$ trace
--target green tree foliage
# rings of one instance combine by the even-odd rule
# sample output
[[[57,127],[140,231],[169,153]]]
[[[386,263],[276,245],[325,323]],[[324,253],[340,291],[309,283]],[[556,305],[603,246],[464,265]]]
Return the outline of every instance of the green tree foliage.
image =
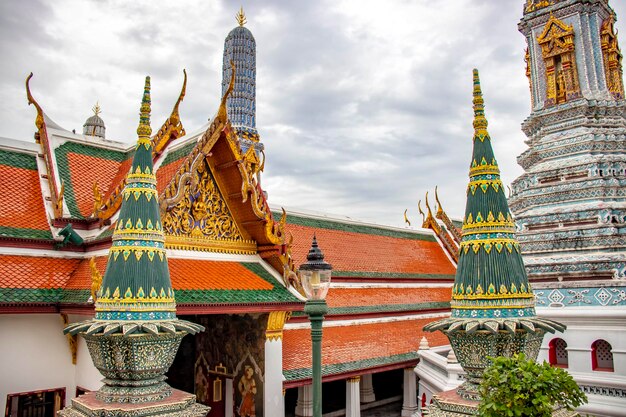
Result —
[[[506,357],[490,358],[493,364],[485,370],[483,380],[480,386],[480,391],[482,398],[479,408],[479,416],[484,417],[550,417],[555,406],[559,405],[571,410],[587,402],[587,397],[580,389],[570,375],[563,369],[551,366],[546,361],[540,364],[528,359],[521,353],[510,358]]]

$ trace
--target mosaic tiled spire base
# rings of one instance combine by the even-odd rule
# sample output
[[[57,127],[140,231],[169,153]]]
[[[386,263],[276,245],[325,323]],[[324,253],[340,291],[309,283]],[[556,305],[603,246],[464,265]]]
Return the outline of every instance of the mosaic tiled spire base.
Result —
[[[97,295],[95,319],[68,325],[63,332],[73,334],[81,334],[85,339],[94,364],[105,378],[103,387],[72,400],[71,406],[59,412],[60,416],[72,417],[81,416],[134,416],[205,416],[210,408],[196,403],[195,395],[172,389],[165,381],[165,373],[172,364],[182,338],[189,333],[194,334],[204,329],[201,325],[177,319],[175,300],[170,278],[156,189],[156,177],[153,169],[150,118],[150,80],[147,76],[142,103],[137,145],[123,193],[123,200],[113,236],[106,272]]]
[[[443,416],[466,415],[475,415],[479,398],[478,389],[484,370],[490,363],[488,357],[509,356],[523,352],[527,357],[536,359],[545,332],[563,331],[566,327],[559,323],[536,317],[533,293],[524,268],[512,218],[508,206],[497,162],[494,155],[484,113],[484,104],[477,70],[474,70],[474,122],[473,153],[470,168],[466,210],[463,222],[459,260],[452,293],[452,317],[428,324],[423,330],[432,331],[441,330],[449,339],[457,359],[467,374],[466,381],[456,390],[441,394],[431,408],[431,415]]]

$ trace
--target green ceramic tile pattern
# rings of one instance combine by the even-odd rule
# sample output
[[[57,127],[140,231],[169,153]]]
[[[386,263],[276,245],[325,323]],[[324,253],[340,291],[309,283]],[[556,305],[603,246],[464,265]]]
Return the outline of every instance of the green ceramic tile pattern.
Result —
[[[11,228],[13,227],[0,226],[0,236],[5,237],[21,238],[36,239],[42,239],[49,240],[53,238],[50,230],[43,230],[23,228]]]
[[[392,313],[412,311],[418,311],[440,309],[450,309],[450,302],[425,302],[423,303],[399,304],[376,305],[366,306],[353,306],[330,308],[329,307],[327,315],[365,314],[374,313]],[[302,311],[297,311],[292,313],[293,316],[305,316],[306,314]]]
[[[78,290],[76,289],[68,290],[67,289],[62,291],[61,296],[59,301],[62,303],[75,304],[83,304],[87,302],[91,295],[90,290]]]
[[[396,230],[392,230],[380,227],[365,225],[350,224],[332,220],[308,218],[287,214],[287,223],[296,225],[347,232],[359,233],[389,237],[416,240],[437,242],[432,235],[428,234],[414,233]],[[272,212],[274,218],[279,218],[283,215],[278,212]]]
[[[96,158],[112,160],[118,162],[122,162],[129,158],[134,154],[134,150],[127,152],[116,151],[70,142],[66,142],[55,150],[56,157],[58,166],[59,174],[65,185],[64,199],[67,206],[70,211],[72,217],[81,219],[85,217],[80,214],[75,197],[71,175],[69,167],[68,153],[76,153]]]
[[[178,160],[190,154],[191,151],[193,150],[197,143],[196,141],[191,141],[191,142],[178,149],[168,153],[166,157],[161,166],[164,166],[168,164]]]
[[[272,290],[176,290],[175,295],[177,304],[248,304],[271,303],[303,303],[292,294],[269,273],[264,267],[257,263],[240,263],[245,267],[258,276],[273,286]]]
[[[410,361],[419,359],[416,351],[404,354],[401,354],[364,360],[349,362],[339,364],[327,365],[322,366],[322,376],[334,375],[381,366]],[[310,379],[311,377],[311,368],[298,368],[300,369],[286,370],[282,372],[287,381],[294,381]]]
[[[0,150],[0,164],[9,166],[31,170],[37,170],[36,160],[34,155],[30,155],[22,153],[15,152],[3,150]]]
[[[83,304],[87,302],[91,294],[89,290],[68,290],[61,288],[44,289],[22,288],[0,288],[0,303],[41,303],[46,304],[55,303]]]
[[[455,275],[449,274],[420,274],[376,272],[358,271],[337,271],[333,270],[333,277],[352,278],[350,277],[365,278],[384,278],[407,279],[425,279],[448,280],[454,280]]]
[[[61,288],[51,289],[40,289],[18,288],[0,288],[0,302],[5,303],[57,303],[60,299],[63,290]]]

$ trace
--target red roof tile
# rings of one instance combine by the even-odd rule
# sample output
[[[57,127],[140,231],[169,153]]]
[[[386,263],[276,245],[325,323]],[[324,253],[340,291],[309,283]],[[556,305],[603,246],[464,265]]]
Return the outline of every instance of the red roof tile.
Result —
[[[165,165],[165,164],[159,167],[156,174],[157,178],[157,191],[160,196],[165,188],[169,183],[171,179],[178,170],[185,157],[179,159]]]
[[[446,255],[443,249],[437,242],[377,235],[310,227],[292,224],[287,224],[287,230],[294,235],[294,241],[292,253],[297,266],[306,260],[306,255],[310,247],[311,238],[315,232],[319,244],[326,256],[325,260],[332,264],[334,271],[350,271],[416,274],[455,274],[455,268]]]
[[[77,267],[81,261],[80,259],[52,258],[26,256],[0,255],[0,288],[54,289],[65,287],[72,273]]]
[[[273,286],[238,262],[214,261],[168,258],[168,260],[173,286],[175,290],[272,290]]]
[[[49,227],[43,201],[38,173],[36,170],[32,170],[5,165],[0,165],[0,176],[2,179],[0,182],[0,226],[19,228],[23,228],[45,230],[49,230]]]
[[[94,197],[93,190],[93,183],[97,182],[102,194],[106,195],[112,183],[113,178],[120,172],[120,162],[113,160],[86,155],[72,152],[68,152],[67,156],[75,200],[81,215],[88,218],[93,212]],[[125,170],[124,175],[128,172]]]
[[[446,302],[451,300],[451,288],[331,288],[327,296],[327,303],[330,308],[343,307],[412,304],[427,302]]]
[[[449,344],[448,340],[442,332],[426,333],[422,330],[423,326],[433,321],[433,319],[417,319],[391,322],[360,324],[348,326],[329,326],[323,328],[322,349],[322,362],[325,366],[404,354],[417,351],[422,337],[426,336],[431,347]],[[294,329],[284,331],[283,342],[283,370],[290,370],[304,368],[310,368],[312,359],[310,329]]]

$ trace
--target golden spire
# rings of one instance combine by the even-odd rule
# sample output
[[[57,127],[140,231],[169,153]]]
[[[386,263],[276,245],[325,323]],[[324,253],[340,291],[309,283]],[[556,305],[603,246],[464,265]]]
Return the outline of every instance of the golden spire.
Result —
[[[473,69],[473,82],[474,86],[473,93],[473,98],[474,118],[473,125],[476,134],[486,134],[487,125],[488,125],[484,112],[484,102],[483,98],[480,84],[479,73],[477,69]]]
[[[236,15],[237,23],[238,21],[239,26],[243,27],[247,22],[244,11],[242,5],[241,7],[237,14]]]
[[[92,109],[92,110],[96,116],[100,116],[99,115],[101,112],[101,107],[99,106],[99,102],[97,102],[95,106]]]

